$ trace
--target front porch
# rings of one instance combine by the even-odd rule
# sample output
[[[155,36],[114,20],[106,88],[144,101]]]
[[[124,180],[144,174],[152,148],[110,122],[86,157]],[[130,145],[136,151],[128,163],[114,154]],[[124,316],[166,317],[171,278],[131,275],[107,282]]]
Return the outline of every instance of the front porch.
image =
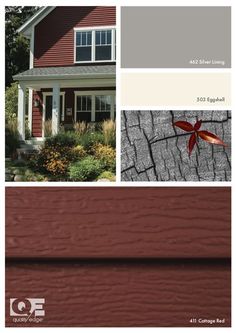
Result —
[[[104,65],[102,66],[55,67],[45,68],[34,68],[15,76],[14,79],[18,81],[18,129],[21,141],[25,141],[26,99],[26,91],[29,90],[28,105],[28,122],[31,135],[34,140],[41,140],[45,137],[44,129],[44,125],[47,120],[51,120],[51,131],[52,135],[57,134],[61,126],[72,127],[74,123],[79,121],[96,122],[108,118],[115,119],[115,65]]]

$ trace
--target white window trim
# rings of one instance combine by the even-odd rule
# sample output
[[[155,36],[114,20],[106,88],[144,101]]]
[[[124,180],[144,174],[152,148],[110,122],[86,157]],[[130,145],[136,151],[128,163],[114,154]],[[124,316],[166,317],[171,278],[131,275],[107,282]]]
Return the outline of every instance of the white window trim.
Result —
[[[94,27],[88,27],[78,28],[74,28],[74,63],[80,64],[85,63],[100,63],[105,62],[103,63],[110,62],[114,62],[116,61],[115,56],[116,52],[115,51],[115,33],[116,27],[114,26],[96,26]],[[95,31],[98,30],[111,30],[112,39],[111,50],[111,60],[95,60]],[[92,52],[92,56],[91,54],[92,60],[90,61],[76,61],[76,32],[82,32],[84,31],[92,31],[92,46],[91,44]]]
[[[35,29],[33,26],[31,30],[30,43],[30,51],[29,66],[30,69],[34,67],[34,52],[35,36]]]
[[[114,90],[95,90],[93,91],[74,91],[74,121],[76,122],[77,103],[77,96],[88,96],[88,95],[92,97],[92,103],[91,118],[91,122],[95,122],[95,111],[95,96],[106,95],[112,96],[111,101],[110,119],[114,120],[114,96],[116,95],[116,91]]]
[[[44,139],[44,127],[43,125],[45,121],[46,104],[46,96],[53,96],[53,93],[51,92],[45,92],[41,93],[43,94],[43,104],[42,121],[42,136]],[[62,96],[62,121],[64,121],[65,117],[65,92],[60,92],[60,96]]]

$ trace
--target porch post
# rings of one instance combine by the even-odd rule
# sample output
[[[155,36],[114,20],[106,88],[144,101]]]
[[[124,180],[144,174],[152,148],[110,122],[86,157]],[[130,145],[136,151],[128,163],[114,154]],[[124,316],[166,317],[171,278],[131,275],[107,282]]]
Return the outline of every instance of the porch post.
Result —
[[[53,89],[52,109],[52,134],[54,135],[58,133],[59,129],[59,123],[60,125],[59,119],[60,101],[60,88],[59,84],[54,84]]]
[[[31,137],[32,135],[32,111],[33,95],[33,89],[31,88],[29,88],[28,106],[28,125],[30,132]]]
[[[25,95],[26,89],[24,85],[22,84],[18,84],[18,123],[18,130],[20,138],[20,140],[25,140],[25,112],[26,108],[25,101]]]

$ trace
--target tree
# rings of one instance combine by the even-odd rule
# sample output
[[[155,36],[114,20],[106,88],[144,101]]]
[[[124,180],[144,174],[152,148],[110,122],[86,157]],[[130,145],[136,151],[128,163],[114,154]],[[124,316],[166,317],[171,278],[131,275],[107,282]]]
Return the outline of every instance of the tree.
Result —
[[[5,9],[5,59],[5,68],[6,82],[6,86],[10,86],[13,81],[13,75],[17,74],[17,73],[28,69],[29,65],[29,41],[21,34],[17,34],[17,29],[39,9],[39,7],[32,7],[10,6],[6,6]]]

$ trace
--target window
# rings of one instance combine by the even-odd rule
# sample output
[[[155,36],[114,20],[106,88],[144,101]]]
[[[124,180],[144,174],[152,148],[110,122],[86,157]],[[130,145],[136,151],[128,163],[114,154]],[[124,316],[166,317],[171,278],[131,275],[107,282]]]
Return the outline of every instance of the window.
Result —
[[[76,121],[84,121],[89,122],[91,121],[92,103],[92,96],[88,95],[84,95],[80,96],[76,96],[77,100],[76,101],[76,107],[77,105],[76,112]]]
[[[80,121],[92,122],[97,121],[95,122],[100,122],[107,119],[115,119],[115,91],[87,91],[83,92],[75,91],[75,121],[79,122]]]
[[[111,60],[112,43],[111,42],[112,36],[111,30],[99,30],[101,31],[96,31],[96,37],[95,46],[96,44],[95,51],[95,60]]]
[[[84,61],[91,61],[92,51],[92,32],[90,31],[86,31],[82,32],[77,32],[76,37],[76,60],[77,62]]]
[[[110,118],[111,106],[111,96],[109,95],[100,95],[96,96],[95,97],[95,121],[97,122],[105,120]]]
[[[86,62],[90,62],[111,61],[115,61],[116,53],[116,42],[115,29],[111,27],[107,28],[99,28],[97,29],[83,29],[75,28],[75,63]]]

